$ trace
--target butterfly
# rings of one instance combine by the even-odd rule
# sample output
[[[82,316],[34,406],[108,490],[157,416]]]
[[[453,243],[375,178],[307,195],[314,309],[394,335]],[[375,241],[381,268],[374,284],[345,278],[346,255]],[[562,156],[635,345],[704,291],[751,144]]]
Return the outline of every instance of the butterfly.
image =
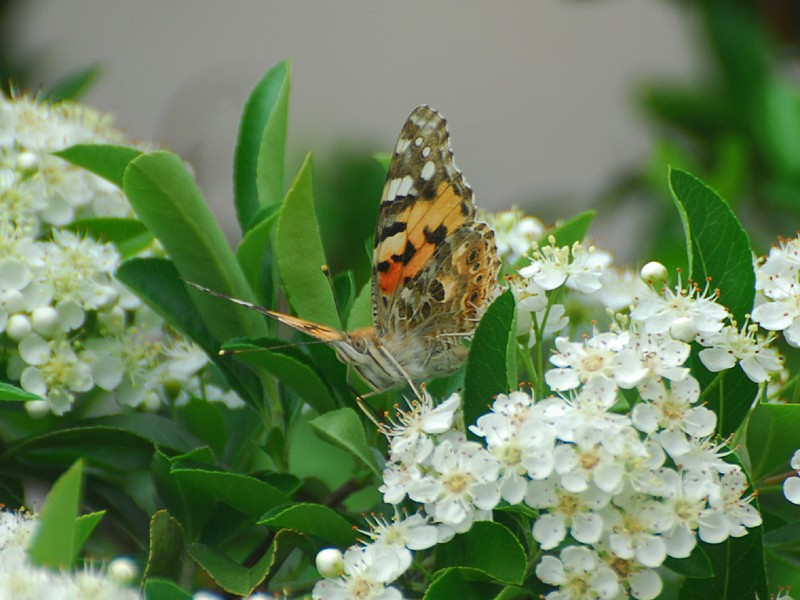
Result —
[[[462,339],[474,332],[481,315],[493,298],[499,265],[493,231],[484,223],[476,221],[472,190],[455,164],[445,120],[437,111],[423,104],[413,111],[402,128],[389,166],[375,229],[371,289],[373,326],[347,332],[274,311],[191,284],[205,291],[257,311],[332,346],[340,359],[354,370],[377,392],[408,383],[414,390],[414,382],[447,375],[458,369],[468,353]]]

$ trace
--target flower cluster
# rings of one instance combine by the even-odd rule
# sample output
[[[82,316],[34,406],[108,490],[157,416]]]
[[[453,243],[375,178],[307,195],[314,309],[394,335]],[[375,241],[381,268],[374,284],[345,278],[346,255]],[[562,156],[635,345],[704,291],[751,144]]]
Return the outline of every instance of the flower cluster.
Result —
[[[0,512],[0,600],[37,600],[43,598],[89,598],[123,600],[139,600],[141,596],[138,591],[128,586],[132,578],[119,576],[120,572],[131,573],[125,566],[127,559],[118,559],[122,568],[113,560],[106,571],[88,565],[81,572],[57,571],[35,566],[28,560],[27,551],[32,541],[37,524],[37,519],[29,513],[22,511],[18,512],[4,510]]]
[[[52,153],[78,143],[126,143],[125,135],[112,127],[109,118],[85,107],[71,103],[47,104],[25,97],[9,99],[0,96],[0,331],[7,349],[4,376],[44,399],[31,401],[26,406],[33,415],[47,410],[61,415],[69,410],[77,397],[96,389],[98,398],[113,396],[123,405],[156,408],[164,397],[164,385],[174,381],[182,396],[201,392],[198,377],[208,362],[201,350],[166,330],[161,320],[113,277],[122,257],[114,244],[86,236],[87,224],[100,219],[130,219],[133,213],[122,192],[108,181],[67,163]],[[235,405],[240,402],[234,395],[213,388],[212,393]],[[154,243],[141,252],[158,251]]]
[[[521,258],[530,251],[532,247],[544,234],[545,230],[544,226],[539,219],[526,215],[518,208],[515,207],[509,210],[496,213],[489,213],[481,212],[478,217],[487,223],[494,232],[498,256],[504,264],[513,265]]]
[[[752,319],[765,329],[772,331],[782,331],[787,343],[793,347],[800,347],[800,236],[791,240],[780,242],[779,246],[772,248],[768,256],[760,262],[756,271],[756,288],[759,293],[758,304],[753,311]]]

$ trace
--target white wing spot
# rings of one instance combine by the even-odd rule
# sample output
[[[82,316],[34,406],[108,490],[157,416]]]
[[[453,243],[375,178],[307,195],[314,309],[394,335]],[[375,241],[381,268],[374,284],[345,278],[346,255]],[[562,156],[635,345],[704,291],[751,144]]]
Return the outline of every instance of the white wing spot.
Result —
[[[428,158],[430,156],[431,152],[431,150],[429,146],[426,146],[422,151],[421,153],[424,158]]]
[[[423,138],[420,136],[415,139],[414,142],[417,147],[421,146],[422,142],[423,142]]]
[[[395,178],[390,181],[388,185],[388,189],[385,197],[388,199],[392,199],[397,197],[398,189],[401,181],[399,178]]]
[[[420,175],[423,179],[427,181],[431,179],[435,172],[435,166],[433,161],[427,161],[421,170]]]
[[[414,180],[410,176],[406,175],[399,182],[397,193],[397,197],[403,197],[408,195],[411,190],[413,186]]]
[[[402,153],[411,145],[411,140],[407,138],[399,138],[395,149],[398,154]]]

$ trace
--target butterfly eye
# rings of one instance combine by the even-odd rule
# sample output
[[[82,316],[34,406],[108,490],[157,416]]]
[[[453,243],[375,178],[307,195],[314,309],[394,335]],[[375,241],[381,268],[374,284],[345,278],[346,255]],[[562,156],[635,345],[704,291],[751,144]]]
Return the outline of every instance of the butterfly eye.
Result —
[[[352,346],[357,352],[362,354],[366,353],[367,347],[367,342],[365,338],[361,337],[352,337],[350,341]]]

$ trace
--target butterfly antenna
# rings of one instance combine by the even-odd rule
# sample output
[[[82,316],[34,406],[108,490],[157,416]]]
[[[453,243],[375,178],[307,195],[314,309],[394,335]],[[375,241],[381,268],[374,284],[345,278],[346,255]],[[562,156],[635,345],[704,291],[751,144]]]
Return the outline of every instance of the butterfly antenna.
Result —
[[[327,280],[332,294],[337,313],[342,323],[344,322],[344,316],[338,300],[334,283],[331,275],[330,270],[327,264],[322,264],[321,269]]]
[[[217,354],[221,356],[226,356],[252,352],[269,351],[287,348],[293,348],[315,344],[330,344],[330,342],[326,340],[310,340],[312,341],[299,342],[295,344],[284,344],[267,347],[260,347],[236,349],[220,349]]]
[[[420,401],[424,400],[419,390],[409,375],[400,364],[384,346],[377,347],[381,350],[384,355],[394,366],[403,377],[410,387],[415,396]]]

